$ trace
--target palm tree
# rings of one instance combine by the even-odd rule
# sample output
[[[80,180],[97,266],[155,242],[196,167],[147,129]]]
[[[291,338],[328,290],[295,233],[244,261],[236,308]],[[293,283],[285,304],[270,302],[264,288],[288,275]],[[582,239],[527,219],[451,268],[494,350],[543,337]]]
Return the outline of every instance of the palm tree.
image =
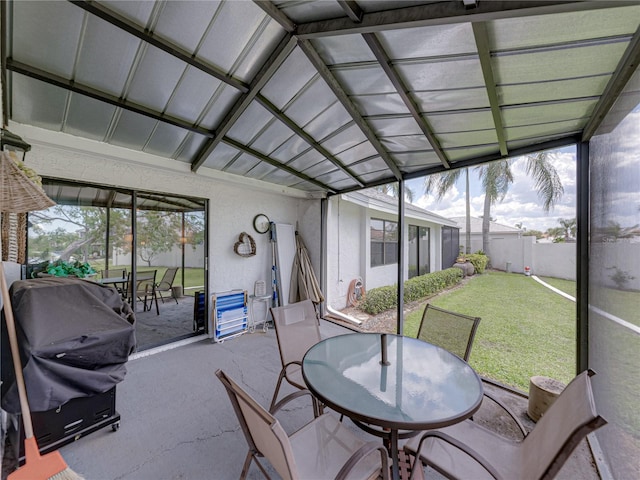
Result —
[[[463,169],[457,169],[431,175],[425,178],[425,185],[424,183],[425,194],[435,193],[437,200],[441,200],[445,195],[457,181],[464,170],[465,176],[466,216],[466,233],[465,237],[466,253],[471,253],[470,199],[469,190],[469,172],[467,167]]]
[[[490,258],[489,249],[489,228],[491,216],[490,211],[492,205],[503,200],[513,180],[510,160],[500,160],[476,167],[485,192],[482,232],[483,242],[483,250]],[[559,175],[552,163],[553,155],[548,152],[539,152],[535,154],[526,156],[526,173],[533,178],[535,187],[539,197],[543,203],[543,210],[548,213],[562,196],[564,191]],[[432,175],[425,180],[425,193],[429,193],[435,189],[437,198],[441,199],[444,195],[455,183],[460,174],[461,170],[457,170]],[[468,172],[467,174],[466,211],[467,217],[467,245],[470,245],[470,217],[468,183]]]
[[[375,187],[375,190],[381,193],[388,194],[395,198],[399,197],[399,182],[393,182],[391,183],[382,185]],[[405,200],[412,204],[415,195],[412,189],[405,185],[404,194],[405,192]]]
[[[576,218],[568,219],[559,218],[558,222],[563,230],[563,234],[566,242],[570,238],[574,238],[577,230]]]

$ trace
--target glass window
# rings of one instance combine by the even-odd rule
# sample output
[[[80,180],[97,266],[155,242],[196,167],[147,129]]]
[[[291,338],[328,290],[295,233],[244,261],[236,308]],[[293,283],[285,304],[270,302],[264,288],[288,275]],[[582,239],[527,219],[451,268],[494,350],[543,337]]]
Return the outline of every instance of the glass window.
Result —
[[[371,245],[371,267],[397,263],[398,259],[398,223],[390,221],[372,218],[370,223]]]
[[[429,246],[430,230],[428,227],[424,227],[413,225],[409,225],[408,256],[409,256],[408,275],[409,278],[425,274],[430,272],[429,259]]]

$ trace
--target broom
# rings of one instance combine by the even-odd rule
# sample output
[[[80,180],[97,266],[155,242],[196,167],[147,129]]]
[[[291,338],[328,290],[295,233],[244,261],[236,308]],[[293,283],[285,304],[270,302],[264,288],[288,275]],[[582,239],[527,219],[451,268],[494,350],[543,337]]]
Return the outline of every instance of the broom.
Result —
[[[81,476],[69,469],[59,452],[55,451],[42,456],[40,452],[34,435],[19,351],[15,323],[3,266],[0,260],[0,284],[7,328],[16,378],[25,434],[25,464],[14,472],[8,475],[8,480],[43,480],[47,479],[60,480],[82,480]]]

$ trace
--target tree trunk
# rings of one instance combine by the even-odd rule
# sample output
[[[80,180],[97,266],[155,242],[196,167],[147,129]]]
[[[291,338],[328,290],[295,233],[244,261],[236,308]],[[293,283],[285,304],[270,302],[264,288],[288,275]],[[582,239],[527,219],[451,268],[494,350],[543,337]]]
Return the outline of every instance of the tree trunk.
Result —
[[[488,194],[485,193],[482,229],[482,236],[483,252],[487,255],[488,259],[488,267],[491,263],[490,246],[489,230],[490,232],[490,216],[491,200]]]
[[[466,245],[466,253],[469,254],[471,253],[471,231],[470,208],[470,202],[469,179],[469,169],[465,167],[466,185]]]
[[[90,237],[88,238],[82,239],[74,241],[64,249],[60,255],[60,259],[65,261],[69,261],[71,255],[74,251],[87,245],[94,241],[94,237]]]

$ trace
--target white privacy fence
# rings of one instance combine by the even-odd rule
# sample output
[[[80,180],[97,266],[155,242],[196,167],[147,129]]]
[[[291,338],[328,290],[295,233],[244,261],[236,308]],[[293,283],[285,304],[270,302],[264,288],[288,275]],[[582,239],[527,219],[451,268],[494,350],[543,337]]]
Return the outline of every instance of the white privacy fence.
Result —
[[[490,256],[492,268],[517,273],[523,273],[526,266],[530,267],[531,273],[540,276],[546,276],[576,281],[576,243],[537,243],[534,236],[526,236],[518,239],[491,239]],[[599,244],[592,242],[590,255],[598,254],[602,258],[605,268],[597,272],[591,272],[592,281],[602,286],[627,290],[640,290],[640,243],[630,239],[617,239],[613,242],[607,242],[607,248],[598,248]]]

